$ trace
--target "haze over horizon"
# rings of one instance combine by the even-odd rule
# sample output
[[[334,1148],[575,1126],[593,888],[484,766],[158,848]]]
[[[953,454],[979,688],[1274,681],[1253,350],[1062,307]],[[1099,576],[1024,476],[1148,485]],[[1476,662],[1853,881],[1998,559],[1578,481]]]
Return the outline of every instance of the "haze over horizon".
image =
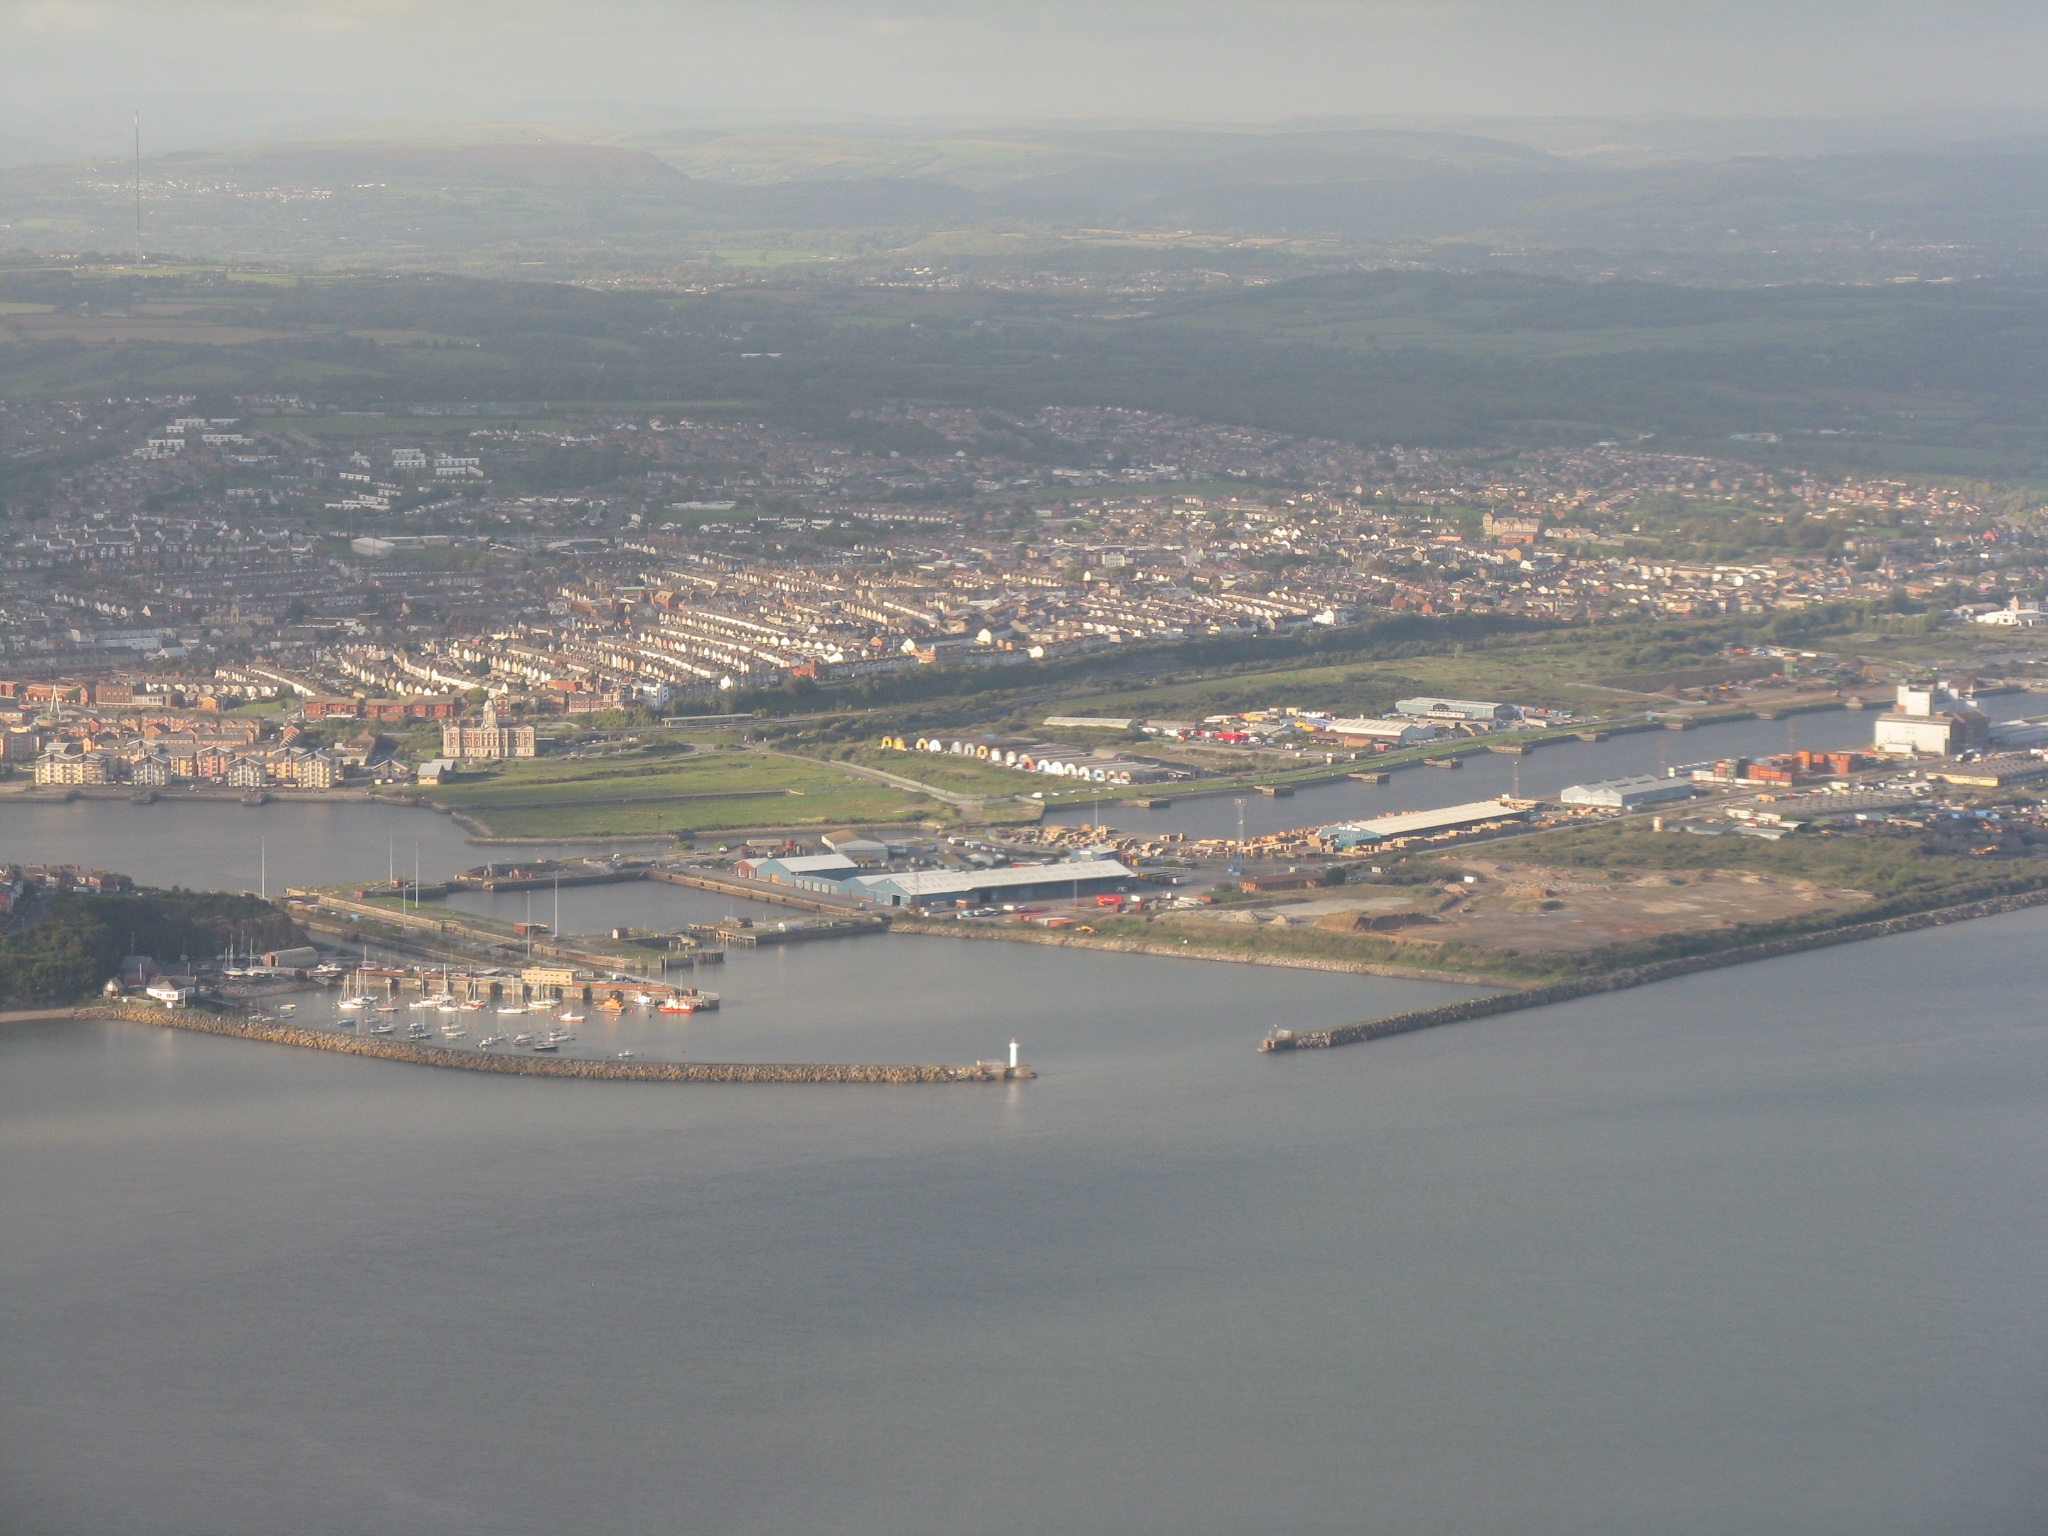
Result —
[[[513,135],[529,124],[594,138],[675,126],[1101,123],[1235,126],[1340,122],[1461,128],[1535,141],[1560,133],[1569,152],[1799,153],[2038,133],[2048,121],[2048,9],[1998,0],[1929,7],[1823,0],[1794,10],[1745,0],[1627,6],[1596,0],[1533,6],[1478,0],[1429,5],[1389,0],[1290,0],[1254,7],[1219,0],[990,3],[950,0],[841,4],[796,0],[609,3],[339,0],[255,7],[229,0],[40,0],[0,12],[0,163],[125,154],[132,107],[144,111],[146,153],[352,134],[394,123]],[[1652,126],[1609,147],[1583,125],[1605,119]]]

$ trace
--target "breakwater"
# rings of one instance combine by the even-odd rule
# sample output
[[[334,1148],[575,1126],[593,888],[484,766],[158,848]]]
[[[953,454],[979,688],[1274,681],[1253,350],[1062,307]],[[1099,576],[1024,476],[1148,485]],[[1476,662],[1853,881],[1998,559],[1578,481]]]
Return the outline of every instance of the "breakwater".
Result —
[[[240,1019],[185,1010],[114,1005],[80,1008],[75,1017],[98,1017],[429,1066],[498,1074],[615,1081],[784,1084],[807,1083],[933,1084],[1024,1080],[1036,1075],[1029,1067],[980,1062],[969,1065],[890,1065],[827,1063],[714,1063],[567,1058],[493,1054],[480,1050],[460,1050],[382,1038],[362,1038],[302,1026]]]
[[[1317,1031],[1274,1031],[1257,1048],[1262,1052],[1326,1048],[1364,1042],[1650,984],[1699,972],[2006,913],[2048,902],[2048,891],[2033,891],[1742,946],[1710,954],[1663,961],[1593,977],[1581,978]]]

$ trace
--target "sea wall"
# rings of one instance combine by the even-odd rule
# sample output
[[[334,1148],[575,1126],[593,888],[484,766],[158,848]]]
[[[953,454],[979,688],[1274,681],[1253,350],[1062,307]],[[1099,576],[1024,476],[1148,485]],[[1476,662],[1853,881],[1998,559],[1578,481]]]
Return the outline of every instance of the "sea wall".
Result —
[[[710,1063],[570,1058],[499,1054],[476,1050],[460,1050],[381,1038],[366,1038],[281,1023],[251,1021],[187,1010],[118,1005],[78,1009],[78,1017],[99,1017],[417,1064],[496,1074],[641,1082],[930,1084],[1016,1080],[1034,1076],[1029,1068],[982,1063],[964,1066],[809,1063]]]
[[[2048,902],[2048,891],[2031,891],[1966,904],[1747,945],[1707,955],[1675,959],[1593,977],[1571,980],[1322,1030],[1299,1032],[1279,1031],[1259,1044],[1262,1052],[1326,1048],[1368,1041],[1659,982],[1688,974],[2010,912]]]

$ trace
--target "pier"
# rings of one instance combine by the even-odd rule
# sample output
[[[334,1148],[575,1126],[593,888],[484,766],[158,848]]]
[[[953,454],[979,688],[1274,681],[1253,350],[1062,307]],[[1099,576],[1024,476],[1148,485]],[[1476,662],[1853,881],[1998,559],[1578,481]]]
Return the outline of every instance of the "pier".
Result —
[[[444,895],[456,888],[493,893],[546,890],[645,880],[649,872],[644,865],[590,868],[586,865],[561,869],[546,865],[539,866],[510,864],[500,873],[496,863],[457,874],[452,882],[431,894]]]
[[[690,925],[689,933],[701,943],[716,943],[728,948],[746,949],[838,938],[863,936],[887,931],[891,925],[887,917],[865,915],[818,922],[767,924],[743,920]]]

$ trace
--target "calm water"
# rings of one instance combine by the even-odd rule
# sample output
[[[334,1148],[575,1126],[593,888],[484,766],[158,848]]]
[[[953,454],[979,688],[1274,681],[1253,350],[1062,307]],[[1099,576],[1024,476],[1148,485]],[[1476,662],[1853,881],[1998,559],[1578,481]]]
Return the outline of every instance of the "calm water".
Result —
[[[585,1023],[582,1047],[709,1059],[967,1061],[1023,1039],[1037,1082],[953,1088],[732,1088],[507,1081],[107,1024],[0,1028],[0,1531],[38,1536],[432,1532],[1003,1533],[1611,1533],[2034,1536],[2048,1495],[2048,912],[2030,912],[1316,1056],[1259,1058],[1251,1047],[1272,1021],[1315,1027],[1464,994],[1428,984],[904,936],[745,953],[696,978],[728,999],[718,1015]],[[484,858],[445,818],[373,807],[0,805],[0,858],[74,858],[161,882],[238,885],[253,833],[268,840],[273,883],[381,875],[390,838],[440,876]],[[681,888],[635,884],[564,891],[564,927],[670,926],[735,904]],[[1523,761],[1568,780],[1629,771],[1621,752],[1762,750],[1706,731],[1606,743],[1597,766],[1566,772],[1565,747]],[[1415,780],[1474,797],[1499,761]],[[461,901],[513,917],[523,895]]]
[[[1416,983],[929,939],[856,941],[734,962],[778,1055],[961,1060],[1020,1033],[1043,1076],[1032,1084],[949,1088],[719,1088],[505,1081],[115,1025],[11,1026],[0,1044],[0,1529],[25,1533],[525,1532],[1140,1533],[1992,1533],[2033,1536],[2048,1502],[2048,914],[2036,911],[1317,1056],[1258,1058],[1251,1046],[1269,1020],[1328,1023],[1448,994]]]
[[[141,807],[122,801],[27,802],[0,796],[0,862],[67,862],[121,871],[146,884],[237,891],[258,889],[267,864],[268,889],[278,894],[287,886],[383,880],[393,868],[408,877],[417,865],[425,879],[439,879],[488,861],[659,847],[673,850],[673,840],[597,845],[590,842],[513,848],[476,844],[454,819],[429,811],[357,802],[275,802],[256,808],[232,802],[161,802]]]
[[[618,925],[671,932],[692,923],[716,921],[728,915],[782,920],[806,918],[804,911],[663,882],[634,881],[611,885],[572,887],[559,891],[560,932],[598,934]],[[557,894],[548,888],[531,892],[497,892],[461,891],[433,904],[512,922],[530,919],[551,924],[555,921]]]

